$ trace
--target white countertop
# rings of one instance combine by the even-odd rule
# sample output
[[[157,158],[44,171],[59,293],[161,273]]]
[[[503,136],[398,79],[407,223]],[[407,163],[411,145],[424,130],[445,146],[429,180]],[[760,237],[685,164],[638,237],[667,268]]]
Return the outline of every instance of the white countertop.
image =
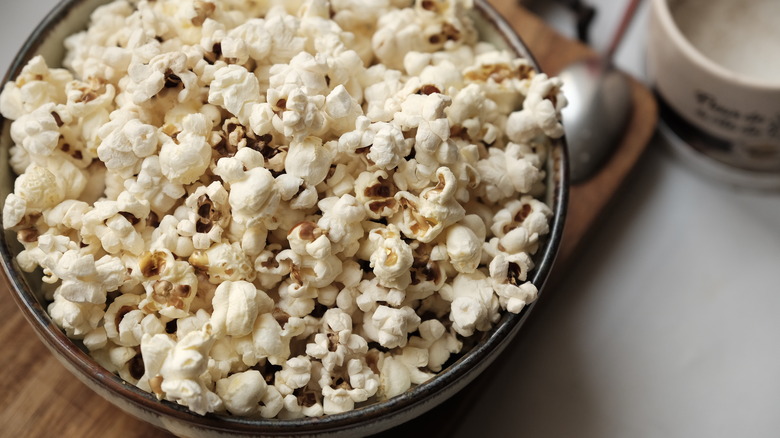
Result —
[[[663,140],[656,138],[611,210],[592,235],[588,246],[540,310],[492,371],[497,377],[477,400],[457,436],[624,437],[780,437],[780,311],[780,193],[731,188],[694,173],[670,153]],[[0,70],[4,72],[13,56],[40,19],[56,4],[56,0],[23,0],[4,8],[0,21]],[[643,72],[643,46],[647,4],[640,11],[616,57],[616,64],[642,78]],[[597,49],[606,45],[625,0],[590,0],[600,7],[592,38]]]
[[[559,288],[550,291],[546,301],[494,371],[497,375],[479,400],[457,436],[510,436],[549,437],[780,437],[780,318],[777,310],[780,306],[780,193],[732,188],[699,175],[678,159],[658,135],[601,224],[595,229],[588,245]],[[649,1],[644,3],[616,55],[616,65],[644,80],[644,45]],[[604,50],[627,0],[589,0],[599,11],[590,36],[597,50]],[[556,16],[555,26],[572,33],[566,14]]]

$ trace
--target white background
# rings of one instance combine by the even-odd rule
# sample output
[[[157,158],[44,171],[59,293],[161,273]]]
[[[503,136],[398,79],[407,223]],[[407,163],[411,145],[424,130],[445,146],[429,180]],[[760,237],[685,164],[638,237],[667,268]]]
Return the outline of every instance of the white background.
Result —
[[[546,302],[491,372],[496,374],[459,429],[458,436],[673,437],[780,437],[780,275],[780,194],[733,188],[698,175],[672,155],[662,139],[657,137],[602,222],[597,225],[586,247],[556,290],[549,290]],[[56,0],[24,0],[5,5],[0,16],[0,70],[4,72],[19,47]],[[647,3],[641,9],[616,57],[617,64],[642,79]],[[625,0],[591,0],[599,9],[592,36],[595,48],[603,49],[616,25]],[[555,14],[556,27],[571,33],[570,15]]]

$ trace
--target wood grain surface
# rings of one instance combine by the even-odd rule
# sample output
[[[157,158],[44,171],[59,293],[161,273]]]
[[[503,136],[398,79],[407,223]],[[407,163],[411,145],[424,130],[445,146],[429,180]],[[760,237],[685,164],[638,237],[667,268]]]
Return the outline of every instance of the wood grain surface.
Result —
[[[0,367],[0,436],[15,437],[166,437],[170,435],[123,412],[98,396],[77,380],[55,359],[38,339],[13,302],[4,277],[0,297]],[[572,187],[568,218],[564,233],[563,246],[545,294],[554,293],[554,285],[583,244],[588,231],[603,212],[643,152],[654,132],[657,119],[657,108],[651,92],[638,83],[633,83],[635,106],[631,124],[616,152],[597,175],[585,183]],[[544,71],[555,75],[567,63],[593,54],[587,47],[560,36],[539,19],[510,0],[490,1],[513,26],[531,49]],[[409,424],[381,435],[386,436],[406,434],[411,431],[436,436],[444,436],[458,426],[452,419],[468,414],[468,404],[461,401],[469,398],[480,384],[479,380],[447,403]],[[489,372],[479,379],[489,378]]]

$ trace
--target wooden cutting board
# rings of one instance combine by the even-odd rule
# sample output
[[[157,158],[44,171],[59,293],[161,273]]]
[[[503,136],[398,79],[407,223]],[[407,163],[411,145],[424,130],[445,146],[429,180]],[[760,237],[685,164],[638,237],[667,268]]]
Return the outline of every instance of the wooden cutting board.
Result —
[[[63,368],[38,339],[13,302],[9,292],[0,290],[0,354],[0,435],[11,437],[46,437],[56,435],[66,437],[166,437],[170,435],[121,411],[88,389]],[[636,81],[633,85],[635,105],[631,124],[616,152],[597,175],[585,183],[572,187],[568,217],[561,251],[545,295],[552,293],[555,280],[572,260],[591,227],[604,211],[646,147],[654,132],[657,119],[657,107],[651,92]],[[592,51],[585,46],[559,35],[538,18],[511,0],[489,0],[514,27],[529,47],[544,71],[553,74],[572,61],[592,55]],[[441,407],[407,425],[383,435],[389,436],[404,433],[444,436],[458,424],[451,420],[468,414],[468,403],[463,403],[480,384],[479,380]]]

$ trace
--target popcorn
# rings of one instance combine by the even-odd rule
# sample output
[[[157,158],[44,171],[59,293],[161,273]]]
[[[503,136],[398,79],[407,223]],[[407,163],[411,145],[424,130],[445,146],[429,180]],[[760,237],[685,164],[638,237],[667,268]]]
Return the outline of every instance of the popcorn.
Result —
[[[323,403],[323,412],[327,414],[334,414],[343,412],[354,409],[355,403],[363,402],[376,393],[379,387],[379,380],[372,370],[367,366],[365,362],[359,359],[353,359],[348,362],[347,368],[348,380],[335,388],[331,385],[323,385],[322,392],[324,398]]]
[[[553,214],[547,205],[529,196],[525,196],[518,200],[511,201],[495,214],[491,228],[494,235],[498,237],[500,245],[509,253],[514,253],[525,251],[533,253],[538,245],[538,238],[549,231],[548,218]]]
[[[152,252],[144,252],[138,260],[138,272],[141,276],[146,294],[143,300],[139,303],[139,307],[148,313],[157,312],[169,318],[181,318],[187,316],[190,305],[194,299],[198,287],[199,281],[191,264],[185,261],[175,260],[170,252],[163,250],[159,250]]]
[[[267,389],[267,385],[261,373],[256,370],[247,370],[247,371],[233,374],[216,382],[216,393],[223,401],[227,410],[234,415],[246,416],[258,411],[260,402],[265,395]]]
[[[187,406],[194,412],[201,414],[218,410],[223,407],[223,401],[218,395],[207,388],[200,380],[200,376],[206,371],[208,352],[214,340],[207,325],[203,331],[191,332],[177,343],[168,353],[160,369],[160,374],[162,381],[160,388],[167,398]]]
[[[39,109],[46,106],[50,103],[60,104],[66,102],[65,91],[65,85],[73,79],[73,75],[65,69],[50,69],[41,55],[32,58],[22,70],[16,80],[5,85],[0,96],[0,112],[9,119],[16,120]]]
[[[271,363],[275,365],[279,365],[285,362],[289,356],[290,352],[289,345],[289,340],[295,331],[285,331],[282,327],[270,313],[260,314],[256,319],[252,333],[252,342],[254,349],[254,353],[257,358],[266,358]]]
[[[355,297],[355,303],[362,311],[367,313],[376,309],[379,302],[384,302],[393,306],[400,306],[403,302],[405,298],[405,292],[400,290],[384,287],[378,284],[378,279],[374,278],[375,279],[362,281],[356,286],[361,295]]]
[[[245,64],[250,58],[256,61],[263,61],[268,57],[272,50],[273,37],[266,28],[266,21],[261,19],[251,19],[246,22],[230,30],[220,42],[223,57],[235,59],[237,64]]]
[[[324,110],[327,124],[332,133],[339,135],[349,131],[354,128],[358,117],[362,115],[363,111],[358,102],[350,93],[343,84],[338,84],[327,96],[325,101]]]
[[[23,174],[18,177],[14,183],[14,192],[17,197],[25,201],[28,210],[38,212],[53,207],[63,200],[65,196],[64,189],[58,183],[56,176],[52,173],[50,169],[32,163]]]
[[[250,261],[244,252],[243,252],[239,243],[228,244],[223,242],[212,246],[204,252],[196,252],[189,258],[189,263],[199,269],[206,270],[210,282],[217,284],[227,280],[235,281],[240,280],[252,281],[255,277],[255,273]]]
[[[320,139],[315,137],[307,137],[300,142],[293,141],[291,144],[285,160],[285,167],[291,176],[301,178],[306,184],[314,186],[322,182],[326,177],[332,161],[331,153],[322,143]]]
[[[526,253],[513,254],[508,256],[500,253],[493,258],[490,264],[490,277],[494,284],[493,287],[500,299],[502,306],[508,309],[510,312],[517,313],[527,304],[535,300],[538,291],[532,283],[526,281],[528,271],[533,268],[533,263]]]
[[[71,301],[65,298],[60,294],[55,293],[53,302],[48,306],[47,310],[55,324],[63,329],[70,338],[79,339],[96,328],[103,317],[104,313],[100,305],[87,302],[80,303]]]
[[[451,263],[457,272],[466,273],[473,273],[477,268],[481,260],[482,243],[484,243],[484,237],[480,238],[467,226],[455,224],[447,229],[446,244],[447,252]]]
[[[172,88],[181,84],[185,87],[178,94],[178,102],[184,102],[197,86],[198,77],[187,68],[187,56],[181,52],[169,52],[159,54],[144,62],[132,61],[128,68],[128,74],[132,82],[127,92],[132,94],[133,103],[140,105],[147,102],[165,88]]]
[[[158,217],[163,216],[175,205],[176,201],[186,193],[181,185],[168,180],[163,173],[161,168],[160,157],[155,154],[144,159],[142,163],[140,172],[134,180],[124,180],[124,186],[128,192],[139,198],[148,200],[152,210]]]
[[[247,112],[251,109],[250,103],[255,102],[252,98],[256,96],[259,98],[260,94],[260,86],[256,77],[244,67],[237,65],[227,65],[215,72],[214,79],[211,83],[209,90],[208,102],[221,107],[228,111],[239,119],[242,124],[247,124],[249,115]]]
[[[222,158],[219,162],[225,164],[218,164],[217,173],[229,183],[230,188],[229,201],[233,215],[233,220],[250,227],[267,218],[272,217],[279,205],[281,196],[276,187],[273,175],[266,169],[262,167],[256,167],[246,171],[234,168],[229,170],[228,163],[240,164],[239,160]]]
[[[376,247],[370,257],[370,262],[374,273],[382,286],[390,288],[403,289],[407,287],[411,281],[411,276],[409,270],[412,266],[414,260],[410,246],[400,239],[400,234],[398,230],[395,226],[391,225],[385,230],[379,229],[372,230],[369,234],[369,240],[375,243]]]
[[[104,335],[118,346],[134,347],[140,345],[145,334],[151,335],[164,333],[165,328],[162,322],[154,315],[143,312],[138,307],[142,297],[137,295],[127,294],[118,297],[109,305],[105,315]]]
[[[323,213],[318,222],[318,226],[327,232],[327,236],[331,243],[331,253],[336,254],[340,253],[345,257],[352,257],[359,247],[359,240],[363,235],[362,230],[357,227],[365,217],[365,212],[357,202],[356,198],[349,194],[345,194],[337,199],[333,197],[324,198],[317,204]]]
[[[368,350],[367,341],[360,336],[352,333],[352,318],[341,309],[336,308],[327,310],[322,318],[325,333],[316,333],[314,341],[306,346],[306,354],[321,361],[324,368],[331,372],[344,365],[349,358],[358,357],[365,354]]]
[[[275,374],[275,386],[280,393],[285,396],[293,394],[296,389],[305,387],[311,377],[311,363],[307,357],[300,356],[289,359],[284,365],[282,369]]]
[[[408,346],[414,348],[423,348],[427,350],[427,356],[425,366],[433,372],[437,372],[441,370],[443,365],[449,358],[451,354],[461,350],[462,344],[457,337],[452,331],[448,331],[440,321],[435,319],[431,319],[422,322],[419,327],[420,336],[410,338]]]
[[[129,177],[140,171],[142,159],[157,152],[158,143],[155,128],[136,119],[124,119],[130,116],[124,116],[106,124],[97,132],[103,141],[97,149],[98,156],[105,164],[108,169],[116,172],[125,177]]]
[[[49,103],[41,106],[29,113],[21,116],[12,123],[11,128],[11,136],[14,142],[22,147],[31,156],[36,157],[45,157],[53,154],[59,143],[60,133],[58,124],[54,114],[56,114],[56,105]]]
[[[102,367],[159,398],[179,403],[195,413],[290,419],[341,413],[393,397],[432,378],[474,341],[466,338],[491,329],[504,311],[518,313],[539,294],[529,279],[534,254],[550,230],[551,209],[541,201],[551,140],[562,135],[559,112],[565,104],[558,79],[535,73],[530,62],[478,40],[469,12],[472,1],[324,0],[273,2],[161,0],[113,2],[95,9],[88,29],[66,39],[65,69],[50,68],[37,56],[0,92],[0,114],[12,120],[9,165],[18,176],[3,206],[3,223],[23,245],[16,262],[28,273],[40,267],[51,318],[72,339],[78,339]]]
[[[188,115],[184,120],[184,130],[177,136],[176,140],[168,140],[161,146],[159,155],[160,170],[167,179],[174,183],[189,184],[198,179],[209,166],[213,149],[206,139],[209,128],[204,116],[199,114]]]
[[[420,322],[420,318],[413,309],[407,306],[398,309],[387,306],[379,305],[370,316],[370,320],[364,321],[364,328],[369,336],[386,348],[403,347],[408,340],[407,334],[416,330]]]
[[[400,113],[396,113],[395,120],[405,132],[417,127],[417,133],[415,139],[415,150],[431,154],[435,153],[441,144],[447,141],[450,135],[450,126],[445,114],[446,107],[450,105],[452,98],[437,92],[427,95],[414,94],[407,97],[402,104]]]
[[[82,218],[81,234],[86,237],[94,237],[98,239],[104,250],[110,254],[117,254],[124,250],[134,255],[140,254],[144,248],[144,240],[134,227],[133,222],[139,222],[141,218],[147,217],[149,213],[149,205],[147,201],[138,201],[127,192],[122,192],[116,201],[97,201],[94,208],[86,212]]]
[[[361,202],[365,208],[366,213],[370,218],[375,219],[391,216],[397,212],[398,208],[398,204],[393,196],[397,193],[397,188],[390,179],[386,171],[381,170],[374,172],[362,172],[355,182],[355,191],[357,196],[357,200]]]
[[[436,173],[439,183],[434,187],[429,187],[422,191],[420,198],[406,191],[399,192],[394,196],[401,206],[401,211],[391,219],[407,237],[416,239],[424,243],[428,243],[437,237],[441,231],[462,218],[465,214],[464,208],[454,199],[457,183],[451,170],[445,167],[440,167]]]
[[[454,331],[463,336],[471,336],[475,330],[484,331],[488,330],[499,317],[499,303],[488,278],[479,271],[469,274],[460,274],[455,277],[451,287],[442,291],[442,297],[452,303],[450,318]]]
[[[389,399],[405,392],[412,386],[411,377],[408,369],[402,362],[391,357],[385,357],[382,363],[380,375],[380,391],[384,399]]]
[[[71,249],[63,253],[54,266],[46,266],[52,272],[53,276],[62,280],[57,292],[62,298],[78,303],[103,304],[106,300],[106,293],[117,289],[125,280],[126,270],[119,259],[106,255],[96,261],[91,254],[81,254],[76,250]],[[43,265],[49,265],[45,261]]]
[[[543,135],[552,138],[560,138],[564,132],[558,114],[566,103],[565,98],[560,90],[562,83],[559,78],[548,78],[544,73],[533,76],[526,98],[523,102],[523,109],[512,113],[507,120],[507,135],[510,140],[517,143],[523,143],[531,140],[537,136]]]
[[[263,292],[258,290],[250,283],[243,281],[225,281],[218,286],[213,300],[214,310],[211,317],[211,324],[215,334],[226,333],[227,335],[240,337],[251,333],[258,314],[270,312],[273,307],[273,300]]]
[[[14,193],[10,193],[6,198],[3,208],[3,223],[6,228],[10,228],[19,224],[22,220],[27,210],[27,203],[24,198],[22,198]]]

